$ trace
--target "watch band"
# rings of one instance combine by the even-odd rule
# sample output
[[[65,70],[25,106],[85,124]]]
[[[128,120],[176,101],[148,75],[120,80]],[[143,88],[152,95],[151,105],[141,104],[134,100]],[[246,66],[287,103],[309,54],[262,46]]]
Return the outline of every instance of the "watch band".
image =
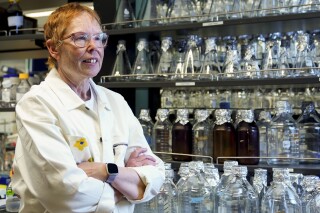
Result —
[[[110,184],[115,180],[115,179],[118,174],[118,166],[116,164],[112,163],[106,163],[106,169],[108,176],[107,180],[105,181]]]

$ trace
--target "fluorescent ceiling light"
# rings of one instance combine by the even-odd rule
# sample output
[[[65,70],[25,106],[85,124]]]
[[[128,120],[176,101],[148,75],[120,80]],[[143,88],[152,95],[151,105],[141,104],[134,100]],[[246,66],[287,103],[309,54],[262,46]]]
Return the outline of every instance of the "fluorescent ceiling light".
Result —
[[[46,17],[50,15],[56,8],[44,8],[46,9],[36,10],[24,11],[24,15],[28,17],[35,18],[42,17]],[[87,6],[92,9],[94,9],[93,4],[91,3],[84,3],[83,5]]]

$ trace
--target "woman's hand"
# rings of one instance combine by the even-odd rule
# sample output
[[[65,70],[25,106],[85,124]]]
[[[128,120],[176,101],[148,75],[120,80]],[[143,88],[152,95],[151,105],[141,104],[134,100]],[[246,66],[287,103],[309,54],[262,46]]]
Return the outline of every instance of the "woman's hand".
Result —
[[[147,165],[151,165],[155,166],[156,164],[156,159],[149,155],[146,155],[145,152],[147,152],[147,148],[136,148],[135,151],[132,152],[126,164],[126,167],[138,167]]]

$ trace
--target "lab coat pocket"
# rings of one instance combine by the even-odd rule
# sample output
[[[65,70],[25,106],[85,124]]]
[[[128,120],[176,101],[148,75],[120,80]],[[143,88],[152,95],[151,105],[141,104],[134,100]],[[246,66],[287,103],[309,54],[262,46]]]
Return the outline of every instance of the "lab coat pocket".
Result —
[[[114,162],[119,166],[125,166],[124,160],[125,158],[128,145],[127,143],[117,143],[119,144],[115,144],[113,145],[114,155]]]
[[[70,147],[71,150],[73,154],[74,158],[77,163],[86,162],[93,162],[94,160],[92,154],[91,155],[90,145],[86,138],[84,137],[78,136],[74,136],[68,135],[67,137]]]

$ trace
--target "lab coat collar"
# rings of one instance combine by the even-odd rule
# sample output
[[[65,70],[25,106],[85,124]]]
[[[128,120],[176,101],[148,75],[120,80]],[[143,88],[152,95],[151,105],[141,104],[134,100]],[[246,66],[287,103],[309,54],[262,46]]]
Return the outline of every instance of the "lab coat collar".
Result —
[[[67,109],[68,110],[72,110],[85,105],[85,103],[60,77],[56,69],[52,69],[47,76],[45,80],[45,81],[57,96]],[[106,109],[110,109],[110,105],[106,97],[102,95],[102,92],[93,81],[94,80],[90,79],[90,83],[91,87],[97,95],[98,103],[104,105],[105,110]]]

